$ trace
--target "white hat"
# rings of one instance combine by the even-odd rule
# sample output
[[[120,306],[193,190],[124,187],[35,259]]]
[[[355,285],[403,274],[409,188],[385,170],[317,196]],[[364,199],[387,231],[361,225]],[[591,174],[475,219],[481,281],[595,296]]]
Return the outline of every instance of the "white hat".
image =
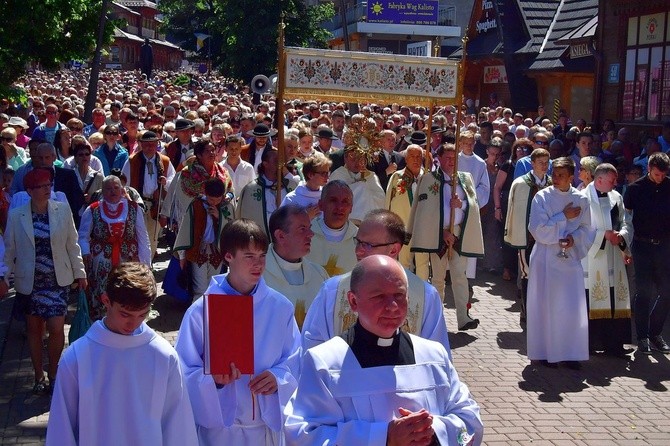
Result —
[[[29,127],[26,121],[20,117],[14,116],[9,119],[9,121],[5,124],[8,126],[17,126],[21,127],[25,129],[28,129]]]

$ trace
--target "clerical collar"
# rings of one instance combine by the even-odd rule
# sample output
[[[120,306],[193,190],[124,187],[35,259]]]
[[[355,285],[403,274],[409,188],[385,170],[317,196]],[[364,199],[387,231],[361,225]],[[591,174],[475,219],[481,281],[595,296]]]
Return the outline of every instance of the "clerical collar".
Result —
[[[395,334],[392,338],[388,339],[381,338],[367,330],[357,320],[356,324],[341,335],[342,339],[350,346],[352,351],[362,368],[385,366],[393,366],[415,364],[415,358],[414,351],[411,339],[407,334],[397,329]],[[389,346],[388,340],[392,341]]]
[[[596,189],[597,195],[599,198],[608,197],[608,192],[601,192]]]
[[[399,330],[396,330],[395,335],[390,338],[385,338],[379,337],[377,340],[377,346],[382,347],[388,347],[392,346],[395,338],[399,333]]]
[[[355,326],[355,336],[359,338],[360,341],[369,346],[386,347],[391,347],[398,339],[400,331],[401,330],[397,329],[391,338],[383,338],[376,335],[371,332],[363,327],[358,321]]]
[[[281,269],[285,270],[289,270],[293,271],[300,270],[302,266],[302,260],[295,262],[291,262],[286,260],[279,255],[276,251],[273,245],[272,249],[272,253]]]

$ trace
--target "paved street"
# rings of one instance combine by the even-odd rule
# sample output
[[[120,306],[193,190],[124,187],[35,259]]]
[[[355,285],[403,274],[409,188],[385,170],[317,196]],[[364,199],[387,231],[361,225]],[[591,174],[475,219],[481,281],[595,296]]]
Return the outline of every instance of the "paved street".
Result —
[[[551,369],[531,367],[525,356],[525,334],[519,327],[515,285],[487,273],[480,273],[474,287],[476,302],[471,313],[483,322],[477,330],[450,334],[454,360],[461,379],[467,383],[482,409],[486,445],[670,445],[670,398],[667,393],[670,382],[670,357],[656,353],[651,356],[630,354],[626,359],[595,356],[578,372],[565,368]],[[13,297],[0,302],[0,342],[4,347],[0,368],[0,441],[4,444],[43,444],[49,409],[49,397],[32,395],[32,371],[23,329],[13,321],[7,330]],[[168,296],[160,296],[155,306],[161,315],[149,324],[173,343],[185,308]],[[451,308],[445,312],[450,329],[455,328],[455,314]],[[160,279],[167,264],[163,261],[156,264]],[[666,324],[666,340],[670,336]]]

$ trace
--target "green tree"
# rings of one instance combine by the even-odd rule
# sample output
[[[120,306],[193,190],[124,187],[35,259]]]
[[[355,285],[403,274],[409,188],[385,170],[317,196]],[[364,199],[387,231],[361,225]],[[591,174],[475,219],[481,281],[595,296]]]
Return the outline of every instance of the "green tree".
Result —
[[[72,60],[87,60],[91,57],[95,44],[102,0],[4,0],[2,9],[8,13],[7,18],[0,23],[0,88],[5,88],[26,72],[27,65],[35,62],[48,69],[57,67],[60,63]],[[108,23],[105,40],[109,43],[113,30],[113,23]]]
[[[271,74],[276,72],[278,26],[282,12],[285,17],[285,45],[290,46],[325,48],[331,33],[319,27],[321,23],[334,15],[333,3],[325,3],[309,7],[301,0],[162,0],[158,6],[165,18],[164,30],[174,38],[182,48],[195,51],[196,40],[193,33],[204,33],[212,36],[200,51],[200,56],[204,59],[211,53],[212,65],[228,76],[248,82],[256,74]]]

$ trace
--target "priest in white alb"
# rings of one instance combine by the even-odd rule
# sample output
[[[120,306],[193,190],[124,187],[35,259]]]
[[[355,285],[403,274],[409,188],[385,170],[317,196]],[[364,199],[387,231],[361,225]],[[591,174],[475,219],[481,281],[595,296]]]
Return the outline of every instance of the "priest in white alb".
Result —
[[[303,352],[347,331],[356,321],[357,316],[350,306],[346,295],[350,287],[351,273],[346,273],[330,279],[323,284],[308,311],[302,330],[302,338]],[[443,345],[450,356],[451,354],[446,322],[444,318],[442,300],[434,287],[406,269],[408,284],[408,308],[406,320],[402,326],[403,331],[438,342]],[[386,255],[397,261],[406,233],[404,224],[400,217],[390,211],[381,209],[369,212],[361,223],[356,239],[356,257],[358,261],[373,255]]]
[[[445,349],[441,344],[409,334],[399,329],[406,319],[408,304],[407,294],[408,286],[407,277],[401,264],[387,256],[373,254],[359,262],[352,272],[348,299],[352,309],[359,315],[356,324],[341,335],[307,351],[303,357],[298,385],[285,410],[286,420],[284,430],[287,444],[292,446],[333,444],[382,446],[395,443],[404,444],[480,445],[483,437],[483,427],[477,403],[473,400],[465,384],[460,381]]]
[[[312,238],[314,233],[310,228],[311,222],[306,209],[299,205],[293,204],[287,204],[279,207],[270,217],[269,225],[272,241],[266,259],[266,266],[263,276],[268,286],[286,296],[294,304],[296,321],[299,329],[302,327],[306,313],[324,281],[328,280],[329,276],[322,267],[304,257],[310,252]]]
[[[589,201],[591,213],[591,226],[596,232],[594,241],[582,263],[585,273],[585,287],[587,291],[589,315],[589,344],[592,351],[603,350],[606,355],[620,356],[625,354],[624,345],[631,342],[631,309],[629,288],[625,263],[631,259],[630,247],[633,240],[632,216],[625,209],[622,196],[614,189],[618,174],[616,168],[608,162],[597,166],[594,173],[594,179],[582,192]]]
[[[366,168],[367,159],[360,149],[356,145],[351,145],[344,148],[344,165],[335,170],[331,175],[329,181],[338,180],[344,181],[351,189],[353,194],[353,207],[350,218],[356,223],[360,222],[368,211],[385,207],[385,192],[382,188],[377,176]]]

